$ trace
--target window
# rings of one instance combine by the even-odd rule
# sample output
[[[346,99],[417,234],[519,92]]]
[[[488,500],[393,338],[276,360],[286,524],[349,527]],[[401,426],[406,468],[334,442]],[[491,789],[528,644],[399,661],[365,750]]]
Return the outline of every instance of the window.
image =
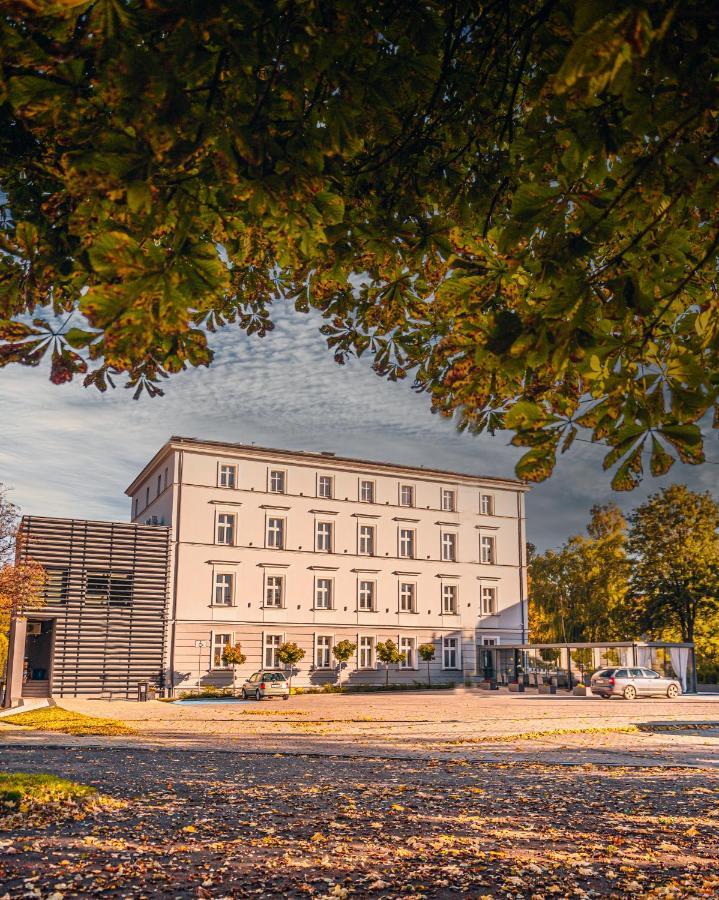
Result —
[[[318,496],[322,498],[329,499],[333,498],[333,478],[330,476],[319,476],[318,481]]]
[[[116,606],[130,606],[132,599],[132,575],[128,573],[115,572],[111,573],[105,572],[88,572],[86,576],[86,599],[88,603]]]
[[[69,574],[68,570],[56,568],[46,568],[45,572],[46,578],[44,588],[44,597],[46,602],[50,604],[55,603],[62,603],[67,602]]]
[[[375,583],[372,581],[359,581],[358,600],[358,609],[364,611],[374,611],[375,589]]]
[[[284,588],[284,576],[267,576],[265,590],[265,606],[270,607],[279,608],[283,606]]]
[[[456,491],[449,489],[442,489],[441,496],[441,510],[453,512],[456,510]]]
[[[363,502],[373,503],[375,495],[375,486],[373,481],[363,480],[360,483],[360,501]]]
[[[161,495],[162,489],[162,478],[161,474],[158,474],[157,479],[157,496]]]
[[[454,637],[443,637],[443,653],[442,660],[444,669],[455,669],[459,668],[459,661],[458,638]]]
[[[374,637],[360,637],[358,647],[358,662],[359,668],[363,669],[374,668]]]
[[[399,608],[400,612],[408,612],[410,613],[415,611],[415,600],[416,586],[412,583],[400,583],[399,590]]]
[[[227,606],[232,605],[233,599],[233,588],[234,576],[231,574],[216,574],[214,588],[214,604]]]
[[[315,609],[332,609],[332,590],[333,584],[331,579],[323,578],[317,578],[315,585]]]
[[[264,639],[264,650],[263,655],[264,663],[264,667],[272,669],[279,668],[279,662],[277,658],[277,651],[282,643],[283,637],[279,634],[265,634]]]
[[[284,549],[284,519],[278,518],[268,518],[267,523],[267,540],[266,544],[268,548]]]
[[[316,527],[316,551],[332,553],[332,539],[333,525],[329,522],[317,522]]]
[[[442,587],[442,614],[457,614],[457,586],[452,584],[444,584]]]
[[[375,553],[375,526],[369,525],[361,525],[359,531],[359,554],[364,555],[373,556]]]
[[[493,564],[495,560],[495,540],[493,536],[482,536],[480,544],[480,559],[481,563]]]
[[[228,668],[228,664],[224,663],[222,659],[222,654],[226,646],[232,644],[232,633],[214,633],[212,645],[212,667],[215,669],[221,669]]]
[[[134,497],[133,500],[133,518],[137,516],[139,504],[138,497]]]
[[[400,485],[400,505],[406,507],[414,507],[414,488],[410,485]]]
[[[414,558],[415,554],[415,530],[399,528],[399,556],[405,558]]]
[[[168,470],[167,466],[164,470],[164,488],[166,489],[168,485]]]
[[[235,533],[235,514],[218,514],[217,523],[217,544],[234,545]]]
[[[286,484],[285,472],[282,470],[270,470],[270,492],[277,493],[286,493],[285,483]]]
[[[401,637],[399,641],[399,651],[405,653],[405,661],[400,664],[400,668],[408,669],[412,669],[416,668],[416,639],[411,637]]]
[[[456,534],[454,533],[446,532],[441,534],[441,552],[443,561],[456,561]]]
[[[219,486],[226,488],[235,488],[236,484],[236,465],[227,465],[223,464],[219,466]]]
[[[315,666],[318,668],[331,668],[331,657],[332,637],[319,635],[315,639]]]
[[[149,485],[146,489],[145,505],[146,507],[149,505],[150,499],[150,490]]]
[[[483,494],[480,497],[480,510],[481,514],[486,515],[493,515],[493,499],[491,495]]]
[[[497,591],[495,587],[482,587],[481,592],[481,601],[482,615],[494,615],[497,611],[497,604],[496,600],[497,596]]]

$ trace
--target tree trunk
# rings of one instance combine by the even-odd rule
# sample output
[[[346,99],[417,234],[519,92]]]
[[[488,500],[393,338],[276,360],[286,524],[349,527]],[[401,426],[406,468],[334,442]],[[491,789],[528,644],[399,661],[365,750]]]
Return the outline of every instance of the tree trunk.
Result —
[[[386,677],[385,686],[388,687],[389,664],[390,663],[387,663],[386,666]]]
[[[432,685],[431,684],[431,675],[430,671],[431,661],[427,659],[428,677],[428,686]]]

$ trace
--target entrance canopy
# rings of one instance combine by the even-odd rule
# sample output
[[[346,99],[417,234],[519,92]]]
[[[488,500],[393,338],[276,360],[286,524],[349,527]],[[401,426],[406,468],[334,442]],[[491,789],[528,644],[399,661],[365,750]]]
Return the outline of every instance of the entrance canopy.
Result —
[[[555,675],[569,687],[582,680],[597,669],[615,666],[629,666],[649,668],[679,680],[685,692],[696,693],[696,673],[694,644],[689,642],[644,641],[582,642],[519,644],[503,644],[497,649],[502,651],[505,667],[510,660],[516,678],[518,674],[534,675],[537,680],[540,676]]]

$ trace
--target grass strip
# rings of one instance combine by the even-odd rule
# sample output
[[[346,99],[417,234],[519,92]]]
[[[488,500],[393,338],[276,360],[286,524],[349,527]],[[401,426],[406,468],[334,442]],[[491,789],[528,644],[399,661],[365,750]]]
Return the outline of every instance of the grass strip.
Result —
[[[40,709],[21,712],[13,715],[0,718],[0,724],[17,725],[33,729],[82,736],[96,736],[129,735],[137,733],[121,721],[91,716],[63,709],[59,707],[46,707]]]
[[[96,794],[96,789],[90,786],[74,782],[48,774],[7,773],[0,775],[0,814],[11,812],[24,812],[32,805],[40,805],[82,801]]]

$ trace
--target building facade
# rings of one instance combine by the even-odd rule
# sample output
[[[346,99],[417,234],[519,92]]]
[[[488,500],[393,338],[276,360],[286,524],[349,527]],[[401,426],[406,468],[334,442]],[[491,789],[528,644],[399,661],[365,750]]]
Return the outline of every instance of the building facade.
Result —
[[[6,705],[11,706],[22,698],[81,695],[128,698],[136,697],[139,681],[163,682],[166,656],[167,608],[169,581],[169,528],[134,524],[29,516],[23,517],[18,538],[17,563],[39,563],[46,569],[45,604],[12,618],[9,646]]]
[[[233,673],[221,663],[222,647],[239,642],[248,662],[236,672],[238,681],[262,666],[277,666],[277,649],[284,641],[295,641],[307,654],[296,670],[294,684],[315,685],[337,681],[338,671],[331,647],[345,638],[357,646],[341,678],[350,685],[384,681],[384,667],[377,661],[377,643],[391,638],[406,655],[406,663],[391,672],[391,681],[427,681],[426,664],[419,659],[418,646],[431,642],[436,648],[430,672],[433,680],[458,682],[491,676],[501,643],[520,644],[527,638],[527,609],[524,495],[527,488],[522,482],[343,458],[330,454],[272,450],[245,445],[172,438],[149,462],[127,490],[132,506],[132,522],[141,526],[170,528],[170,587],[163,680],[171,691],[230,685]]]

